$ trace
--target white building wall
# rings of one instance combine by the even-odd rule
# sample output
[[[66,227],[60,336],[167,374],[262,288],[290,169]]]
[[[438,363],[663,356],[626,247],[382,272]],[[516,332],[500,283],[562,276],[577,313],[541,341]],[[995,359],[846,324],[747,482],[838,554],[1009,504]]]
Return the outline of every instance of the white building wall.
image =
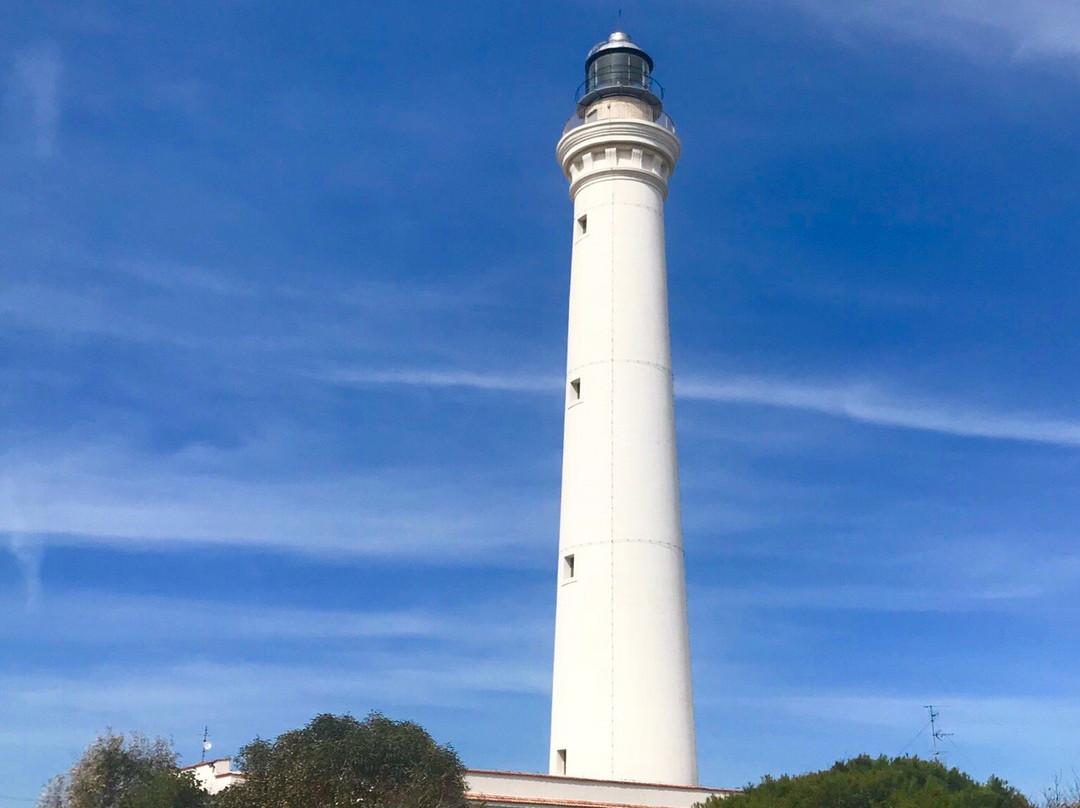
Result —
[[[574,203],[566,401],[552,720],[550,773],[593,778],[695,785],[697,781],[667,303],[663,205],[667,181],[679,153],[678,139],[668,130],[620,107],[641,111],[635,100],[602,101],[596,120],[569,131],[558,144]]]
[[[244,780],[244,773],[231,769],[231,758],[221,758],[181,768],[180,771],[191,771],[199,785],[211,795],[216,794],[233,784]]]
[[[604,808],[690,808],[712,796],[725,797],[738,792],[732,790],[599,780],[507,772],[470,770],[466,773],[467,787],[467,799],[472,803],[489,808]]]

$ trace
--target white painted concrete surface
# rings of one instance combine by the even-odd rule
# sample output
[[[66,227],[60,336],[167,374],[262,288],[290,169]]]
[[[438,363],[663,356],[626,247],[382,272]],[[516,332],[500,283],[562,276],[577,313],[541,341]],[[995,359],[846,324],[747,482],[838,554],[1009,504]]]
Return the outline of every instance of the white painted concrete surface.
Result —
[[[523,805],[533,808],[677,808],[689,808],[713,795],[724,797],[737,792],[730,790],[577,778],[522,773],[469,770],[466,776],[468,801],[492,808],[516,808]]]
[[[222,758],[181,768],[180,771],[189,771],[193,773],[197,782],[211,795],[216,794],[233,784],[244,780],[245,776],[242,772],[231,769],[231,758]]]
[[[551,775],[696,786],[697,774],[669,335],[663,204],[681,145],[672,131],[654,122],[654,110],[634,97],[607,97],[585,110],[585,122],[564,134],[556,149],[574,202],[565,420],[550,761]]]

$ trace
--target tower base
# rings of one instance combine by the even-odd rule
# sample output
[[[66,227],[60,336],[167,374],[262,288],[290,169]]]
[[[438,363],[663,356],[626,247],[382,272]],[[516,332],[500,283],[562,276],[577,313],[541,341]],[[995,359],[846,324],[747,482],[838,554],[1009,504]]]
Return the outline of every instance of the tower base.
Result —
[[[739,791],[734,789],[726,789],[601,780],[527,773],[480,770],[468,770],[466,774],[468,802],[495,808],[691,808],[711,796],[726,797]]]

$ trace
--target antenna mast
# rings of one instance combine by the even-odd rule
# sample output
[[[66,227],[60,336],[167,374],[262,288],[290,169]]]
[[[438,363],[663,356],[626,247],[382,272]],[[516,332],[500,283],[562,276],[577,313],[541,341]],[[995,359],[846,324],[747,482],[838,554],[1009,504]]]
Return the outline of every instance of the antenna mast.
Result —
[[[207,752],[212,748],[212,744],[209,739],[208,730],[208,725],[204,729],[204,734],[202,744],[202,751],[201,762],[205,762]]]
[[[943,732],[938,728],[937,719],[939,715],[939,711],[935,709],[933,705],[924,705],[929,710],[931,734],[931,740],[934,760],[939,761],[942,753],[939,747],[939,742],[948,737],[952,737],[953,733],[947,733]]]

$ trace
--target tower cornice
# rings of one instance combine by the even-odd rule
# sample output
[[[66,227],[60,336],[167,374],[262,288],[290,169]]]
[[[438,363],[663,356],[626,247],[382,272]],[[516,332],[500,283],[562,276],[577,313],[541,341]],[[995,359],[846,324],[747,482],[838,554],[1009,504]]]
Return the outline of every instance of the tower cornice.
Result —
[[[557,156],[564,173],[570,183],[570,194],[572,198],[585,184],[605,176],[622,175],[640,179],[653,184],[666,198],[668,181],[681,152],[681,143],[672,131],[655,123],[630,119],[609,119],[581,125],[570,130],[560,140],[557,147]]]

